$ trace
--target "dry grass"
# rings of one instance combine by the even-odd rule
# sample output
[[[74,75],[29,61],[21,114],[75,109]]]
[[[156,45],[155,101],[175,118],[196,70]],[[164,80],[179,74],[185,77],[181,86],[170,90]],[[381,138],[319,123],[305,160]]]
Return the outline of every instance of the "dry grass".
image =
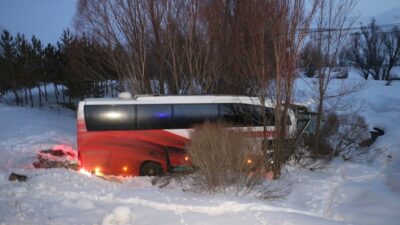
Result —
[[[188,148],[188,152],[197,170],[192,179],[194,186],[208,192],[232,192],[240,193],[247,190],[250,190],[265,180],[265,174],[262,161],[255,163],[254,156],[254,143],[242,133],[230,129],[226,129],[226,124],[220,123],[205,123],[196,127],[191,139],[191,142]],[[251,163],[247,160],[253,159]]]
[[[317,169],[320,168],[324,168],[326,165],[333,157],[338,156],[342,158],[346,161],[358,161],[365,162],[373,160],[379,150],[373,147],[366,147],[362,145],[365,140],[368,140],[368,126],[363,118],[356,114],[342,116],[338,116],[335,114],[331,114],[326,119],[323,126],[317,148],[314,146],[315,142],[314,136],[305,136],[304,139],[306,147],[310,151],[298,151],[294,158],[299,165],[307,165],[304,167]]]
[[[339,118],[340,122],[340,126],[337,133],[336,133],[330,138],[330,142],[331,142],[336,154],[342,157],[344,161],[349,161],[368,162],[373,161],[377,154],[381,151],[373,146],[362,146],[362,141],[369,140],[370,136],[369,129],[363,117],[357,116],[359,115],[350,116]]]
[[[188,152],[194,165],[192,173],[167,174],[167,175],[153,179],[151,182],[161,188],[176,184],[180,184],[183,191],[202,192],[214,193],[218,192],[234,194],[240,196],[246,195],[266,200],[271,200],[283,198],[290,192],[290,181],[286,179],[271,180],[272,176],[271,173],[267,173],[265,159],[260,150],[260,142],[255,141],[255,139],[249,138],[241,131],[237,131],[227,128],[227,124],[223,123],[205,123],[196,127],[188,147]],[[247,162],[251,158],[251,163]]]

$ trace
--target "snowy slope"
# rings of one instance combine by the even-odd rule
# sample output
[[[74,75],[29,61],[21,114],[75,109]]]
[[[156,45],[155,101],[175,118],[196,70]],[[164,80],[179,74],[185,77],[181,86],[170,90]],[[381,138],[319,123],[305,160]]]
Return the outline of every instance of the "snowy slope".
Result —
[[[364,99],[362,114],[367,117],[368,125],[384,127],[387,133],[376,143],[386,151],[372,164],[346,163],[340,160],[333,161],[327,169],[312,172],[288,166],[282,181],[290,181],[292,192],[284,199],[266,201],[255,199],[250,196],[238,197],[231,195],[216,194],[212,195],[186,192],[176,184],[165,188],[152,187],[150,178],[141,177],[127,178],[120,183],[108,181],[63,169],[35,170],[31,165],[36,152],[41,149],[50,147],[55,144],[63,144],[75,147],[75,118],[73,112],[63,110],[60,116],[56,110],[24,108],[0,104],[0,224],[191,224],[253,224],[284,225],[305,224],[309,225],[332,224],[348,224],[363,225],[376,224],[395,225],[400,223],[400,192],[400,128],[398,124],[400,120],[400,82],[394,82],[392,86],[385,86],[383,82],[369,81],[357,97]],[[298,81],[298,101],[312,104],[306,91],[307,85]],[[29,176],[28,182],[11,182],[7,180],[10,172],[18,172]],[[387,160],[389,153],[393,158],[392,162]]]
[[[31,168],[32,160],[35,156],[36,150],[50,148],[56,144],[67,144],[71,146],[76,146],[75,131],[75,113],[68,111],[62,111],[61,116],[54,110],[45,110],[37,108],[21,107],[17,107],[0,104],[0,153],[2,157],[0,157],[0,171],[7,172],[15,168]]]

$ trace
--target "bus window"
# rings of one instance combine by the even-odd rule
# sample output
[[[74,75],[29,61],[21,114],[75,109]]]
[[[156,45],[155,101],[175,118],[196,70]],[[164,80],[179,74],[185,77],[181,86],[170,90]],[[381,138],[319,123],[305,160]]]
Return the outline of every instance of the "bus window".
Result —
[[[243,109],[242,104],[220,104],[220,118],[221,120],[232,124],[235,126],[242,126],[251,125],[249,124],[248,123],[248,118],[247,120],[248,115],[245,114]]]
[[[135,105],[87,105],[84,107],[85,121],[88,131],[126,130],[130,130],[135,129]]]
[[[221,120],[231,123],[235,126],[263,126],[263,118],[261,112],[262,107],[253,105],[241,104],[220,104],[220,116]],[[274,111],[270,108],[266,108],[265,112],[267,121],[267,126],[274,126]]]
[[[275,117],[274,110],[275,109],[271,108],[266,107],[265,109],[265,113],[267,122],[267,126],[274,126],[275,124]],[[290,124],[290,119],[288,120],[289,122]]]
[[[205,122],[206,121],[218,121],[218,104],[174,104],[173,114],[174,128],[180,128],[180,129],[193,127],[193,125]]]
[[[164,104],[165,105],[137,105],[137,129],[139,130],[154,129],[167,129],[172,126],[172,107],[173,106]]]

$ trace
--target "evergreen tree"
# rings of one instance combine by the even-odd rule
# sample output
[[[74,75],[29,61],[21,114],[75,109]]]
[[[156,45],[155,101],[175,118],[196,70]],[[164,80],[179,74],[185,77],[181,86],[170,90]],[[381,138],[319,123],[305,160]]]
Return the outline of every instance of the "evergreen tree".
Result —
[[[33,106],[33,101],[31,89],[34,85],[34,81],[32,76],[31,71],[32,64],[30,54],[30,45],[28,41],[26,39],[24,35],[18,33],[15,40],[16,48],[17,52],[16,57],[16,61],[17,67],[15,71],[16,71],[16,76],[14,79],[20,80],[21,85],[19,89],[23,89],[24,93],[25,100],[25,104],[28,104],[28,91],[29,93],[29,97],[32,108]]]
[[[20,95],[17,89],[21,86],[17,78],[16,80],[16,71],[15,71],[17,67],[16,62],[16,53],[17,55],[16,45],[11,34],[7,30],[3,30],[0,39],[0,53],[1,51],[0,58],[0,90],[2,95],[11,90],[14,94],[17,105],[22,104]]]
[[[34,83],[38,90],[39,104],[40,106],[44,105],[42,103],[42,96],[44,96],[44,94],[42,91],[41,86],[43,79],[42,75],[44,74],[43,71],[43,53],[41,41],[34,36],[32,36],[31,41],[30,50],[31,70],[32,75],[34,78]]]

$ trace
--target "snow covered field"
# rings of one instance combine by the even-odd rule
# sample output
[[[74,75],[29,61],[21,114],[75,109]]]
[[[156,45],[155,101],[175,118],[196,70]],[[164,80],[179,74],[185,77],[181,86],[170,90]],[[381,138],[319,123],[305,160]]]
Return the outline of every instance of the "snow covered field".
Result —
[[[182,191],[178,185],[173,185],[166,188],[158,188],[152,185],[150,178],[144,177],[126,178],[121,183],[108,181],[63,169],[34,169],[32,164],[38,151],[60,143],[76,149],[75,115],[72,111],[62,110],[60,115],[56,109],[45,109],[10,106],[0,102],[0,225],[11,224],[155,224],[249,224],[284,225],[304,224],[311,225],[331,224],[378,225],[400,225],[400,82],[395,82],[390,86],[385,86],[385,82],[369,80],[364,89],[355,96],[363,100],[362,113],[370,127],[377,126],[385,129],[386,134],[378,139],[376,145],[384,151],[375,162],[370,164],[353,163],[334,160],[325,170],[309,171],[288,166],[282,179],[290,182],[291,193],[284,199],[272,200],[261,200],[250,197],[238,197],[227,194],[218,194],[210,195]],[[9,182],[8,177],[11,172],[25,174],[29,177],[27,182]],[[298,98],[305,103],[310,102],[306,95]],[[300,80],[298,86],[305,89]],[[392,159],[388,160],[390,154]]]

